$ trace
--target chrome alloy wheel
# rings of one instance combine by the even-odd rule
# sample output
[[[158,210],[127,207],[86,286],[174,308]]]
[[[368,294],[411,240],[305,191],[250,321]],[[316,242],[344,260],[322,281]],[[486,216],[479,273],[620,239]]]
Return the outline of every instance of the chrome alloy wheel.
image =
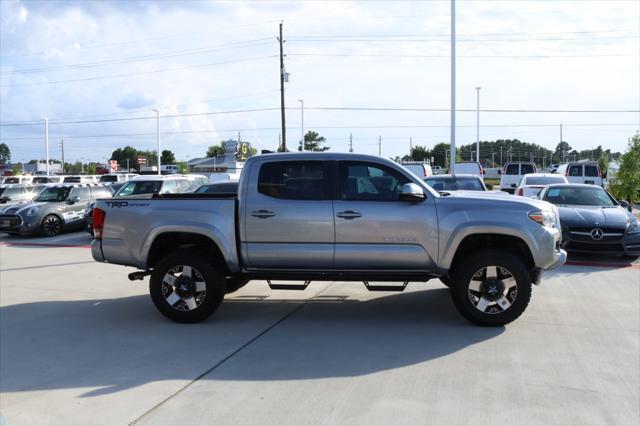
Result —
[[[175,309],[181,311],[190,311],[194,310],[200,306],[204,300],[206,295],[206,283],[201,273],[196,269],[187,265],[177,265],[170,269],[163,277],[162,289],[162,293],[167,303]]]
[[[480,311],[487,314],[499,314],[509,309],[515,301],[517,296],[517,284],[516,280],[511,272],[503,267],[493,266],[487,266],[478,270],[472,277],[468,285],[468,295],[473,306]]]

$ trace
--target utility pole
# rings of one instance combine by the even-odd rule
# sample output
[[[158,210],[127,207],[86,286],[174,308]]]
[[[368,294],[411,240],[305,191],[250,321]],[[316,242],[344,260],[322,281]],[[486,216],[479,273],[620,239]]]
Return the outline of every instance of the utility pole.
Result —
[[[476,87],[477,94],[476,123],[476,136],[477,141],[476,152],[476,161],[480,162],[480,149],[479,142],[480,144],[479,135],[479,117],[480,95],[480,91],[481,87]]]
[[[411,151],[413,150],[412,140],[412,137],[410,137],[410,153],[411,155]]]
[[[283,30],[283,25],[282,21],[279,25],[279,37],[278,39],[279,43],[280,65],[280,80],[281,102],[281,122],[282,148],[283,152],[286,152],[286,136],[285,113],[285,106],[284,83],[284,66],[283,43],[283,38],[282,34]]]
[[[380,135],[379,138],[379,154],[377,155],[381,156],[381,146],[382,140]]]
[[[503,164],[503,148],[501,145],[500,150],[500,165],[502,168]]]
[[[45,127],[45,143],[46,171],[46,175],[48,176],[50,175],[49,162],[49,149],[48,128],[48,120],[47,118],[43,118]],[[37,170],[37,163],[36,165],[36,172]]]
[[[495,167],[495,152],[493,152],[491,153],[492,157],[492,166]]]
[[[157,147],[157,175],[161,175],[161,161],[160,140],[160,119],[159,110],[155,109],[152,110],[156,112],[157,123],[156,127]]]
[[[301,99],[297,100],[300,102],[301,106],[301,136],[300,147],[300,151],[304,151],[305,150],[304,141],[304,101]]]
[[[62,166],[62,174],[66,173],[65,172],[65,165],[64,148],[64,141],[65,140],[61,139],[61,148]]]
[[[349,143],[349,152],[352,153],[353,153],[353,146],[352,139],[352,135],[350,132]]]
[[[451,103],[450,112],[451,116],[450,131],[450,151],[451,155],[450,166],[450,172],[451,174],[455,173],[455,160],[456,154],[455,149],[456,143],[455,139],[456,117],[456,70],[455,33],[455,0],[451,0]]]

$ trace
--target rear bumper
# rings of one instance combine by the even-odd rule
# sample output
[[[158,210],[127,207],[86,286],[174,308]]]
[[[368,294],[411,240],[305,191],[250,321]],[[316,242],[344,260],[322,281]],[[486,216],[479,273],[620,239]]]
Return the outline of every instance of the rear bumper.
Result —
[[[106,261],[102,252],[101,243],[101,241],[99,240],[94,239],[91,244],[91,252],[93,259],[99,262],[106,262]]]

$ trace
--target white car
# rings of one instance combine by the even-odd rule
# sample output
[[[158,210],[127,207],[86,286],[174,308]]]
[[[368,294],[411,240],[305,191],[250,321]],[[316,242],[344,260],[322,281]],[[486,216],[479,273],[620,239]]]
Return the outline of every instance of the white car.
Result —
[[[524,175],[533,173],[537,173],[537,168],[535,164],[531,162],[509,162],[505,164],[502,172],[500,182],[500,190],[513,194],[517,188],[518,184]]]
[[[568,183],[567,179],[562,175],[547,173],[530,173],[532,174],[527,174],[522,177],[515,192],[516,195],[534,198],[545,187],[552,184]]]
[[[431,176],[434,174],[430,165],[422,162],[413,161],[415,162],[403,162],[402,165],[404,167],[421,179]]]
[[[455,171],[454,169],[456,175],[463,174],[477,175],[484,179],[484,175],[485,173],[483,168],[479,162],[470,161],[472,162],[456,162],[455,165]]]
[[[560,175],[564,175],[567,179],[569,183],[589,184],[603,187],[603,178],[597,162],[589,161],[581,161],[579,162],[573,162],[559,165],[556,173]]]

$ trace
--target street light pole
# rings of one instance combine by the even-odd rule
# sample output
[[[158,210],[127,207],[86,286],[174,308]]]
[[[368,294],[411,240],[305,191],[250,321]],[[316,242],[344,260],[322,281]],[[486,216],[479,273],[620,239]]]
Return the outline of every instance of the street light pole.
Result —
[[[160,117],[159,110],[156,109],[152,110],[156,112],[157,122],[156,137],[157,135],[157,175],[161,175],[161,162],[160,141]]]
[[[479,141],[480,143],[479,136],[479,115],[480,95],[480,91],[481,87],[476,87],[477,95],[477,104],[476,113],[477,117],[476,130],[477,135],[476,140],[477,138],[476,157],[476,161],[480,162],[480,150]]]
[[[301,106],[301,134],[300,151],[304,151],[305,150],[304,141],[304,101],[301,99],[297,100],[300,102]]]
[[[456,157],[455,148],[456,143],[455,139],[456,117],[456,69],[455,36],[455,0],[451,0],[451,103],[450,144],[450,150],[451,154],[450,161],[450,172],[451,174],[455,173],[455,161]]]
[[[49,176],[50,175],[49,162],[49,148],[48,127],[48,119],[43,117],[45,129],[45,145],[46,171],[46,175]],[[37,165],[36,167],[36,172],[37,170]]]

